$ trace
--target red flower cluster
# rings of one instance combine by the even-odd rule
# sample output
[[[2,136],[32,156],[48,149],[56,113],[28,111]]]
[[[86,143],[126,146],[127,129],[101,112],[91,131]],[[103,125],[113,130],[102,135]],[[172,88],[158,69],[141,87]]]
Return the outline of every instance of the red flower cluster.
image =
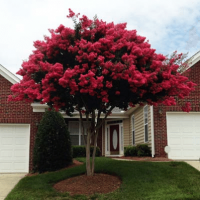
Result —
[[[179,98],[183,98],[189,94],[194,88],[195,84],[191,82],[177,71],[180,66],[174,63],[182,56],[176,54],[176,59],[172,58],[169,62],[165,62],[166,58],[162,55],[156,54],[154,49],[151,49],[150,44],[145,41],[145,37],[138,36],[136,30],[126,30],[126,23],[119,24],[107,23],[97,19],[93,20],[88,19],[86,15],[79,18],[79,23],[75,22],[75,31],[62,25],[55,30],[50,30],[51,37],[45,37],[45,41],[36,41],[34,45],[36,49],[26,62],[22,63],[22,68],[17,73],[23,77],[21,82],[12,86],[13,95],[8,98],[11,100],[21,100],[25,99],[29,101],[39,100],[43,103],[47,103],[57,108],[69,110],[78,105],[84,107],[87,105],[80,104],[80,99],[89,99],[93,98],[94,103],[89,102],[88,108],[97,109],[100,107],[107,108],[112,105],[125,109],[128,105],[133,106],[138,103],[141,104],[147,102],[148,104],[155,105],[159,103],[166,105],[175,105],[176,103],[174,96],[178,96]],[[70,8],[68,17],[75,19],[79,14],[76,15]],[[189,104],[187,104],[187,109],[182,109],[189,111]]]

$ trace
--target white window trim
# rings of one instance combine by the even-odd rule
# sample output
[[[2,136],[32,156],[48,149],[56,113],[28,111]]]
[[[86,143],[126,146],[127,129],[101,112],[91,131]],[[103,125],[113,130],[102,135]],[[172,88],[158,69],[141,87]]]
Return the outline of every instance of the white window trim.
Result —
[[[105,136],[105,152],[106,156],[108,154],[110,154],[110,142],[109,144],[110,138],[110,133],[109,135],[110,131],[110,127],[111,126],[107,125],[105,127],[106,138]]]
[[[120,141],[119,146],[120,144],[119,148],[120,150],[119,151],[120,155],[123,155],[124,153],[124,136],[123,123],[119,124],[119,132],[120,130],[119,138],[120,136],[119,143]]]
[[[144,123],[144,142],[147,143],[149,142],[149,138],[148,127],[148,105],[145,105],[143,109]],[[147,123],[145,123],[145,118],[146,120],[145,116],[145,112],[146,114],[145,110],[147,107]],[[146,141],[145,127],[146,125],[147,127],[147,139]]]
[[[135,139],[135,117],[133,114],[131,117],[132,131],[132,145],[135,145],[136,144]],[[133,136],[134,138],[134,144],[133,141]],[[134,135],[133,133],[134,130]],[[134,122],[134,123],[133,124],[133,122]]]

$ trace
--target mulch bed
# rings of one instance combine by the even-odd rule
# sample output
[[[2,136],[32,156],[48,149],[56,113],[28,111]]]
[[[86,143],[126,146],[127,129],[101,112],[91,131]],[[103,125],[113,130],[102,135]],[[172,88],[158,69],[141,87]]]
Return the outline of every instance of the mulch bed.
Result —
[[[100,174],[96,173],[98,174],[94,174],[94,176],[89,176],[83,175],[70,178],[67,179],[57,183],[53,186],[57,191],[62,192],[69,192],[71,196],[72,195],[76,195],[78,194],[91,195],[97,193],[108,193],[112,192],[120,187],[121,183],[121,181],[118,177],[106,174]]]
[[[138,161],[142,161],[155,162],[153,161],[158,162],[168,162],[173,161],[173,160],[163,157],[126,157],[122,156],[124,157],[116,157],[113,159],[122,159],[127,160]]]

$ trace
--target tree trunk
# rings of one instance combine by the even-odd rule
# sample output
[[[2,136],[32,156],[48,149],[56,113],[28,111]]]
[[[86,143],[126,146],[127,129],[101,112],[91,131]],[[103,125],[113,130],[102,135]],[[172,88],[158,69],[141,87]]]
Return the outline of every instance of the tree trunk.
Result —
[[[96,133],[95,132],[94,141],[94,146],[92,158],[92,167],[91,172],[92,170],[92,175],[94,175],[95,161],[96,148],[97,144],[98,133],[98,129]]]
[[[91,135],[90,131],[88,131],[87,136],[86,152],[86,166],[87,176],[92,176],[91,166],[90,161],[90,135]]]
[[[92,115],[90,119],[91,119],[91,125],[90,129],[87,130],[87,140],[85,144],[86,150],[86,168],[87,176],[92,176],[94,175],[95,161],[95,157],[96,151],[97,141],[99,130],[102,125],[105,121],[107,117],[112,110],[115,106],[113,106],[115,105],[111,106],[103,119],[104,120],[100,120],[102,110],[101,109],[98,111],[97,120],[95,121],[96,116],[95,115],[95,110],[93,110]],[[92,156],[92,160],[90,162],[90,144],[91,136],[94,135],[94,147]],[[79,111],[81,122],[82,129],[84,130],[84,127],[82,115],[80,108]],[[86,119],[88,123],[89,120],[89,116],[90,115],[86,114]],[[82,133],[84,138],[84,131]],[[87,111],[87,106],[85,106],[86,108]],[[85,104],[84,101],[83,103]]]

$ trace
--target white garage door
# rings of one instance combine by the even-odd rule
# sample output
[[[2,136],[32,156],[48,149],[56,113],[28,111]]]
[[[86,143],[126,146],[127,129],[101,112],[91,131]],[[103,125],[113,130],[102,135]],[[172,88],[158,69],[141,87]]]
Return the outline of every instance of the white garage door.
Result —
[[[167,113],[167,130],[168,146],[170,146],[171,150],[168,155],[169,155],[169,158],[174,159],[196,160],[200,158],[200,113]]]
[[[30,135],[30,127],[29,125],[7,124],[0,124],[0,173],[19,172],[28,172],[29,170],[29,155]]]

